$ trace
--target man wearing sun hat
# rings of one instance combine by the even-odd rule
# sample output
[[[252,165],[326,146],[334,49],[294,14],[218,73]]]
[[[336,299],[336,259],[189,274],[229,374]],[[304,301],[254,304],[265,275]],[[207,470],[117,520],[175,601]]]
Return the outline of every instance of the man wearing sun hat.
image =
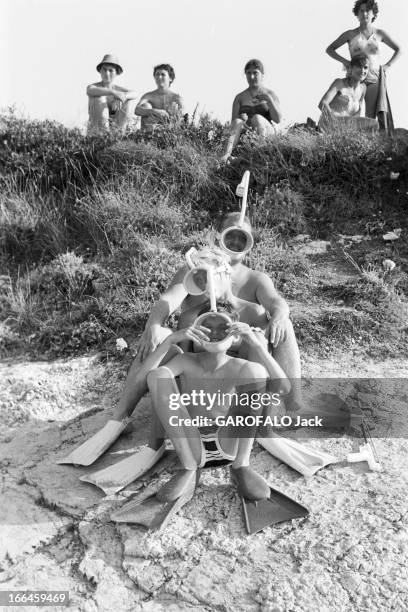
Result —
[[[124,71],[117,57],[112,54],[106,54],[101,61],[96,67],[101,76],[101,81],[92,84],[87,87],[87,93],[89,100],[89,115],[88,134],[93,134],[108,131],[113,128],[124,131],[129,124],[134,115],[137,95],[135,91],[116,85],[114,80]]]

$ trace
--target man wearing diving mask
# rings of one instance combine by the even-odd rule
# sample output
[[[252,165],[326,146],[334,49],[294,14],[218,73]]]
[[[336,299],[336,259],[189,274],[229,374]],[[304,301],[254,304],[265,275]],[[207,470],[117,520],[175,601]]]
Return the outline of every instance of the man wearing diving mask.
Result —
[[[229,255],[229,282],[223,282],[223,294],[218,293],[217,298],[221,298],[230,303],[239,314],[240,321],[263,329],[268,342],[270,351],[289,379],[301,380],[300,356],[292,324],[289,317],[289,307],[286,301],[278,294],[270,277],[263,272],[253,270],[244,264],[243,260],[253,244],[250,220],[246,216],[239,232],[237,226],[240,214],[233,212],[223,216],[218,226],[219,248]],[[163,325],[172,312],[181,307],[179,328],[185,327],[193,323],[199,309],[208,298],[204,293],[197,295],[188,294],[184,281],[189,269],[185,266],[179,270],[173,278],[168,289],[154,305],[141,338],[137,360],[134,373],[140,365],[169,333]],[[301,403],[299,386],[295,383],[285,401],[287,410],[292,411],[299,410]],[[237,356],[244,357],[245,345],[238,351]],[[234,228],[230,236],[226,230]],[[243,250],[237,249],[246,242]]]

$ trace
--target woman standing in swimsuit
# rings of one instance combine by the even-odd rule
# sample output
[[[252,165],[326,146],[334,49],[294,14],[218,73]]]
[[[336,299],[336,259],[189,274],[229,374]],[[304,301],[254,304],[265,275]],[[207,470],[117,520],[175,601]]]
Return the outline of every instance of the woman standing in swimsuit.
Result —
[[[369,70],[365,83],[367,87],[365,98],[366,110],[366,117],[376,118],[377,102],[379,92],[380,60],[380,42],[384,43],[394,51],[393,56],[381,67],[386,71],[394,63],[400,54],[399,45],[391,39],[385,31],[372,27],[378,13],[378,3],[374,0],[356,0],[353,11],[360,23],[359,27],[342,33],[326,50],[327,54],[334,59],[342,63],[348,71],[351,62],[340,55],[335,50],[347,43],[351,57],[364,54],[369,58]]]
[[[280,123],[282,116],[279,101],[275,93],[271,90],[262,85],[264,74],[264,68],[262,62],[256,59],[252,59],[247,62],[244,70],[249,87],[235,97],[232,108],[231,131],[225,152],[221,160],[225,162],[230,157],[233,149],[237,143],[242,131],[245,126],[252,128],[261,136],[273,135],[275,132],[274,124]]]
[[[369,72],[369,58],[365,55],[355,56],[351,59],[348,77],[336,79],[325,94],[319,104],[319,108],[322,112],[319,122],[319,126],[325,131],[332,131],[337,128],[350,127],[356,129],[363,129],[373,131],[378,130],[378,125],[375,119],[364,117],[360,117],[362,104],[366,93],[366,86],[364,82]]]

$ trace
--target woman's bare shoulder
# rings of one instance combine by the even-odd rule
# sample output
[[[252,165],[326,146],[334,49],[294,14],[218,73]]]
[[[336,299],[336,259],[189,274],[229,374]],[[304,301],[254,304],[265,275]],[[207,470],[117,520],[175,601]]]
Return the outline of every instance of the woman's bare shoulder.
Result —
[[[235,96],[234,101],[239,101],[243,99],[248,93],[248,88],[240,92]]]
[[[357,26],[357,28],[344,31],[338,38],[337,41],[341,43],[339,44],[344,44],[349,42],[359,33],[359,29]]]

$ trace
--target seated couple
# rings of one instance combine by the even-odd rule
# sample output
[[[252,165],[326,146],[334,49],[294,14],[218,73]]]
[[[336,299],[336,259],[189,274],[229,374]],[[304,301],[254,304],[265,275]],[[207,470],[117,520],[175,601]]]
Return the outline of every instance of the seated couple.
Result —
[[[113,129],[123,132],[131,126],[135,115],[141,116],[141,128],[150,132],[156,127],[181,118],[185,113],[183,101],[180,95],[170,91],[170,86],[175,77],[174,69],[168,64],[164,64],[154,67],[153,75],[158,89],[143,95],[136,105],[138,95],[135,91],[119,86],[115,82],[117,77],[123,72],[122,67],[115,55],[107,54],[96,67],[101,76],[101,81],[87,86],[87,93],[89,100],[88,108],[89,112],[88,134],[94,134],[103,133]]]
[[[378,124],[376,119],[362,116],[362,106],[365,99],[367,87],[364,82],[369,72],[369,58],[365,55],[356,55],[350,60],[349,74],[344,78],[336,79],[325,94],[319,104],[319,108],[322,112],[318,125],[323,131],[328,132],[342,131],[343,129],[362,130],[372,132],[378,131]]]
[[[240,213],[229,213],[222,218],[218,228],[218,238],[221,248],[212,246],[197,253],[195,263],[190,250],[186,257],[188,264],[177,272],[167,290],[153,308],[141,340],[138,356],[130,368],[117,409],[101,430],[59,462],[88,466],[98,459],[128,426],[130,416],[145,393],[150,390],[152,404],[150,437],[147,446],[113,465],[81,477],[82,481],[96,485],[107,494],[116,493],[147,472],[165,453],[164,437],[171,438],[182,467],[155,495],[151,505],[144,506],[136,498],[112,516],[113,520],[138,523],[153,528],[156,519],[152,519],[158,505],[158,517],[163,516],[160,504],[171,505],[177,509],[192,498],[202,467],[231,464],[231,475],[238,488],[247,518],[247,531],[251,533],[270,523],[272,506],[280,503],[281,494],[270,488],[266,480],[248,467],[254,438],[271,454],[307,477],[324,466],[337,461],[335,457],[275,435],[261,436],[253,417],[263,415],[272,416],[283,399],[286,411],[302,413],[300,382],[300,358],[287,303],[277,293],[269,276],[244,266],[243,259],[253,245],[251,225],[247,216],[241,226]],[[194,403],[187,407],[184,399],[175,407],[173,403],[182,393],[193,399],[196,392],[210,395],[214,401]],[[166,318],[180,306],[179,331],[173,332],[164,326]],[[265,509],[266,523],[259,517],[252,526],[248,514],[256,514],[253,502],[272,505]],[[306,515],[303,507],[286,498],[284,504],[292,503],[290,518]],[[261,394],[271,398],[264,411],[251,400]],[[234,393],[250,398],[244,403],[232,397]]]

